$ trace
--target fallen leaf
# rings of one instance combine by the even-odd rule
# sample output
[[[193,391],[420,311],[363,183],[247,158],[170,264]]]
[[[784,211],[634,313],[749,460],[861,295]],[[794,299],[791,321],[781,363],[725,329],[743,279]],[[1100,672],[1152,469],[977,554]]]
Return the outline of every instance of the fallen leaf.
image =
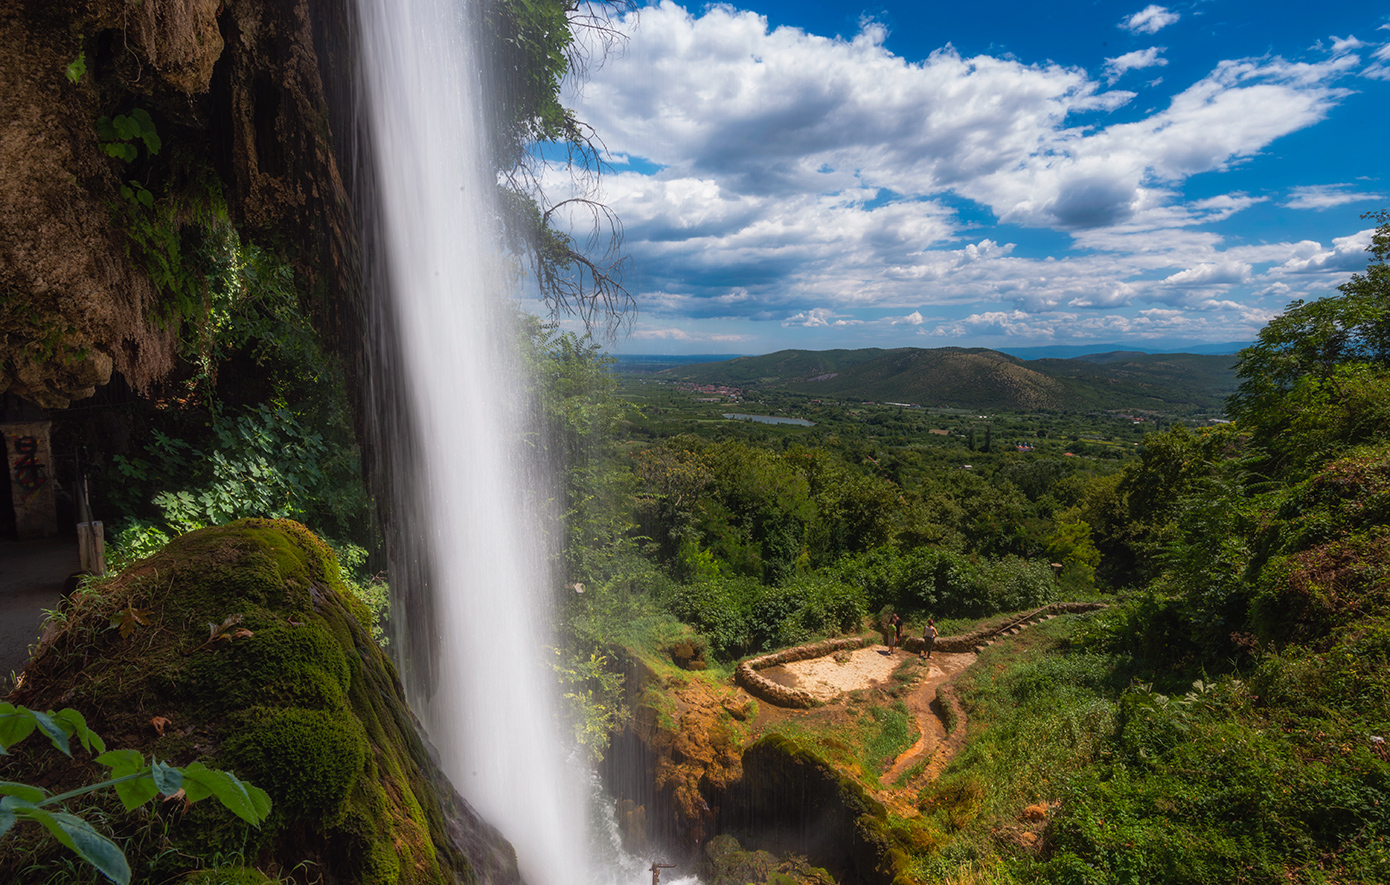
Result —
[[[134,632],[137,626],[147,626],[149,623],[148,619],[152,613],[148,610],[135,608],[133,604],[128,604],[126,608],[119,611],[111,618],[110,625],[113,629],[119,626],[121,638],[126,639]]]
[[[171,720],[165,717],[159,716],[155,716],[149,721],[159,735],[164,736],[166,726],[171,725]]]

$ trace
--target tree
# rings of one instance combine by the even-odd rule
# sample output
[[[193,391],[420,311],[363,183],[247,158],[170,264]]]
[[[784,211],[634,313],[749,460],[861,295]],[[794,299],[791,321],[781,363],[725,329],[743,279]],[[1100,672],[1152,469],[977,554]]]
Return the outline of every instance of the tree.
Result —
[[[1231,414],[1239,420],[1268,421],[1267,413],[1281,413],[1280,400],[1306,379],[1336,386],[1336,369],[1354,362],[1390,369],[1390,264],[1390,212],[1383,211],[1362,216],[1381,222],[1367,250],[1374,258],[1365,273],[1357,274],[1337,289],[1342,294],[1309,302],[1294,300],[1282,316],[1274,318],[1259,334],[1257,343],[1241,351],[1236,369],[1242,383],[1228,404]]]
[[[478,7],[495,82],[490,85],[494,153],[501,181],[501,219],[510,247],[528,260],[532,274],[552,312],[576,315],[589,327],[604,318],[612,332],[635,304],[622,281],[627,260],[621,253],[622,225],[615,213],[593,196],[605,149],[593,130],[559,102],[561,84],[566,76],[582,77],[592,62],[603,57],[624,39],[614,19],[635,9],[630,0],[597,0],[580,4],[574,0],[492,0]],[[578,196],[552,202],[540,185],[545,170],[555,162],[567,170]],[[586,225],[589,233],[577,239],[570,231]]]

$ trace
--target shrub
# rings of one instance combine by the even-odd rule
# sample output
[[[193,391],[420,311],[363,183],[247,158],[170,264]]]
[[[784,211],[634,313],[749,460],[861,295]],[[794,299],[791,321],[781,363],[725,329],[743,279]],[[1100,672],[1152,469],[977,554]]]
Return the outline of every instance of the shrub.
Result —
[[[784,586],[763,588],[750,608],[749,623],[755,646],[761,649],[798,644],[818,635],[826,636],[859,630],[867,610],[863,591],[824,573],[797,577]]]
[[[673,615],[694,627],[707,638],[712,655],[719,660],[728,660],[745,654],[754,644],[747,612],[751,601],[758,595],[760,586],[756,580],[742,577],[730,578],[715,576],[694,583],[673,585],[667,589],[663,602]]]

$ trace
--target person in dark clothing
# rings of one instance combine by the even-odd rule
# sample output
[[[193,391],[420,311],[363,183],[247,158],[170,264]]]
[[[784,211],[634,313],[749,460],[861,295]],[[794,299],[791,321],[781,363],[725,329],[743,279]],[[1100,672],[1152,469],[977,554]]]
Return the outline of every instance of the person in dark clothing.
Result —
[[[896,648],[901,642],[903,631],[903,621],[895,612],[890,616],[889,625],[890,628],[889,635],[888,647],[890,654],[894,652]]]

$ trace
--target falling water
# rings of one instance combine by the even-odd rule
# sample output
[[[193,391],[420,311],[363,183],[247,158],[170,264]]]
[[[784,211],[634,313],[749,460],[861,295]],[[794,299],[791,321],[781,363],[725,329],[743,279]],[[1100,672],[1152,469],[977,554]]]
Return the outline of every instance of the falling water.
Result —
[[[530,885],[592,881],[587,855],[583,766],[570,763],[555,714],[558,698],[549,664],[549,549],[534,471],[528,466],[526,383],[510,345],[509,277],[498,253],[489,197],[495,189],[477,100],[482,88],[461,0],[357,0],[363,124],[370,145],[373,215],[368,241],[370,286],[378,291],[377,348],[373,411],[398,416],[374,436],[395,490],[391,506],[393,588],[398,592],[397,643],[411,700],[457,789],[515,846],[522,874]]]

